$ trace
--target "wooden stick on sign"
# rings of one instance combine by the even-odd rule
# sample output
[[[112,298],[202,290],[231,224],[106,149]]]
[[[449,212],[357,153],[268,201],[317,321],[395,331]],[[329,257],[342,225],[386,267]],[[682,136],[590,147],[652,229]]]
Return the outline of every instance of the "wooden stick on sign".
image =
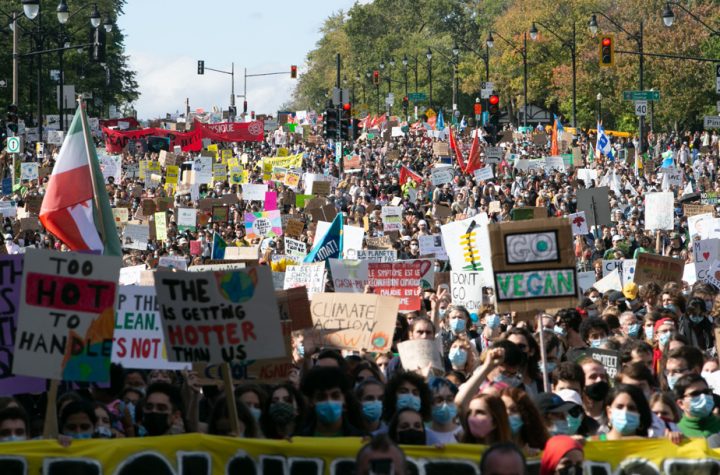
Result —
[[[59,381],[53,378],[50,382],[50,387],[47,396],[47,400],[43,434],[43,439],[52,439],[57,438],[59,434],[57,414],[57,396]]]
[[[228,415],[231,431],[238,437],[244,436],[240,432],[238,415],[235,397],[230,364],[226,362],[221,365],[221,369],[224,385],[224,389],[228,411]]]

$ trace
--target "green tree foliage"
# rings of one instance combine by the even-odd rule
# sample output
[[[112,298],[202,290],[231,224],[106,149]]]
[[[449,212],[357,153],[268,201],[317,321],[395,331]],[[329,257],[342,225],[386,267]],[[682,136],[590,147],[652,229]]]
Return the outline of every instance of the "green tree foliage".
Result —
[[[603,121],[607,128],[634,131],[638,128],[632,103],[621,98],[624,90],[639,90],[639,61],[637,37],[642,21],[644,52],[720,59],[720,39],[677,6],[673,7],[676,19],[672,28],[664,26],[662,19],[664,0],[491,0],[376,0],[368,4],[357,4],[348,11],[335,14],[326,21],[316,48],[308,55],[305,74],[301,76],[293,98],[295,107],[322,109],[335,82],[335,54],[341,53],[343,60],[343,86],[355,89],[355,104],[366,103],[370,112],[375,114],[377,90],[365,73],[376,69],[382,60],[386,65],[379,90],[381,98],[388,92],[387,76],[391,74],[393,91],[398,98],[404,91],[403,56],[408,56],[408,91],[429,92],[427,49],[432,49],[433,106],[451,107],[452,100],[453,44],[459,45],[459,104],[462,115],[471,115],[473,103],[485,78],[485,41],[490,31],[494,32],[494,47],[489,50],[490,80],[494,82],[503,107],[515,118],[523,103],[523,79],[522,52],[524,35],[535,21],[539,32],[537,39],[527,38],[528,77],[528,102],[561,115],[565,124],[571,121],[572,91],[571,44],[574,24],[577,56],[577,121],[582,128],[595,126],[598,93],[602,94]],[[644,89],[660,90],[661,100],[654,105],[655,130],[702,126],[702,115],[715,114],[715,68],[713,63],[662,58],[645,55]],[[681,4],[713,28],[720,29],[720,12],[718,0],[681,0]],[[599,68],[599,37],[611,32],[615,39],[615,67]],[[592,13],[597,13],[598,35],[590,34],[588,23]],[[599,13],[607,15],[631,35],[625,33]],[[389,72],[388,64],[392,56],[396,66]]]
[[[60,0],[41,0],[41,21],[42,31],[40,49],[45,50],[57,48],[65,43],[77,46],[91,44],[91,26],[89,17],[92,11],[92,5],[96,3],[103,20],[109,18],[113,24],[112,32],[106,34],[107,46],[105,63],[91,62],[88,48],[74,48],[66,50],[63,55],[65,85],[74,85],[77,93],[92,93],[93,98],[87,102],[90,114],[96,116],[106,116],[110,105],[122,107],[137,99],[139,94],[134,71],[129,69],[128,58],[124,53],[124,36],[116,22],[127,0],[94,0],[90,2],[67,1],[71,17],[64,28],[58,23],[56,11]],[[18,51],[21,55],[38,50],[37,35],[37,18],[31,22],[23,15],[21,3],[17,0],[0,0],[0,49],[3,59],[0,63],[0,78],[7,81],[9,87],[0,91],[0,109],[5,110],[12,100],[12,32],[9,27],[12,13],[18,13]],[[21,117],[35,121],[37,110],[37,73],[38,55],[21,57],[19,68],[19,108]],[[58,83],[50,75],[50,70],[60,70],[60,52],[50,52],[42,55],[42,85],[41,94],[44,115],[58,113],[57,92]],[[65,42],[61,41],[63,31],[65,35]]]

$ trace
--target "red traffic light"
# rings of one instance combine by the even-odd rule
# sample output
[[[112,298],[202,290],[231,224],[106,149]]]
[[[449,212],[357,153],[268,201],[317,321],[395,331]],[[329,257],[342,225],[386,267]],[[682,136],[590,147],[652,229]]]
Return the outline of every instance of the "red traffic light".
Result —
[[[344,111],[350,111],[351,109],[351,104],[349,103],[344,103],[342,107]]]
[[[603,37],[605,38],[602,38],[602,43],[601,41],[602,46],[610,46],[612,41],[611,38],[607,37]]]
[[[497,95],[490,95],[489,100],[489,104],[491,105],[495,105],[499,104],[499,96]]]
[[[291,65],[290,71],[291,75],[291,78],[297,78],[297,66],[295,65]]]

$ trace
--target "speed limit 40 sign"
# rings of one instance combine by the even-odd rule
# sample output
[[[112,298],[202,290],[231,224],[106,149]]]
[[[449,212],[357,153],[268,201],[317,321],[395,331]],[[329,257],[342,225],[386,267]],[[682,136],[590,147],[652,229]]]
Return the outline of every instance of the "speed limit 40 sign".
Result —
[[[647,114],[647,108],[648,102],[645,100],[634,101],[635,107],[635,115],[638,116],[646,116]]]
[[[8,153],[23,153],[23,145],[21,137],[7,137],[7,144],[6,148]]]

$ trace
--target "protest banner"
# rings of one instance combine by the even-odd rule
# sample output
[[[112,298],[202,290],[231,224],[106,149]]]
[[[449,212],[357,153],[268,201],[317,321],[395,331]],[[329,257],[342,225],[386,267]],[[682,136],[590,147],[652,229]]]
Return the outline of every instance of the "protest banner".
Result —
[[[543,159],[545,160],[544,165],[545,171],[548,173],[555,171],[565,172],[566,167],[563,160],[563,157],[559,156],[548,156]]]
[[[421,298],[418,288],[432,288],[434,281],[434,265],[432,260],[425,260],[419,259],[415,260],[396,261],[391,263],[368,262],[368,284],[373,288],[373,292],[377,294],[398,297],[399,301],[399,309],[403,311],[420,310]]]
[[[605,369],[610,380],[614,380],[621,368],[621,362],[620,351],[616,350],[610,350],[595,348],[588,348],[584,349],[576,349],[568,351],[567,360],[570,361],[577,362],[587,357],[589,357],[601,363]]]
[[[323,292],[325,288],[326,271],[324,262],[318,262],[309,264],[291,265],[287,266],[285,273],[284,289],[290,289],[303,286],[307,287],[308,295],[312,298],[315,293]]]
[[[344,259],[331,259],[329,261],[330,269],[333,285],[335,292],[363,293],[368,282],[368,260]]]
[[[225,249],[225,256],[224,260],[245,261],[255,261],[259,259],[259,246],[246,246],[240,247],[230,246]]]
[[[193,231],[196,229],[197,219],[197,210],[193,208],[177,208],[177,227],[180,232],[189,231],[187,230]]]
[[[359,170],[361,167],[361,157],[358,155],[352,154],[354,155],[347,155],[343,158],[344,162],[344,171]]]
[[[268,267],[255,267],[247,269],[219,272],[182,272],[156,271],[155,284],[169,360],[190,363],[196,362],[215,363],[282,357],[286,355],[276,298],[272,284],[271,271]]]
[[[495,293],[498,311],[529,311],[550,308],[572,307],[577,303],[578,291],[571,226],[566,218],[547,218],[540,220],[531,220],[490,224],[489,229],[490,240],[492,244],[492,264],[494,272]]]
[[[251,240],[257,238],[274,237],[278,237],[283,234],[282,223],[279,210],[249,213],[245,213],[245,220],[246,238]]]
[[[482,273],[475,271],[451,271],[451,295],[453,304],[462,305],[468,310],[473,321],[478,321],[478,310],[483,304],[483,286],[492,286],[491,282],[484,282]]]
[[[210,271],[214,272],[219,271],[229,271],[248,268],[246,264],[242,262],[226,262],[222,263],[207,264],[197,265],[193,265],[187,268],[188,272],[206,272]]]
[[[491,257],[492,256],[488,231],[488,219],[486,213],[481,213],[475,216],[461,221],[457,221],[446,224],[441,227],[442,238],[444,246],[453,269],[483,272],[483,278],[485,282],[493,282],[493,269]]]
[[[25,256],[13,366],[13,372],[17,374],[58,380],[103,382],[108,381],[112,349],[114,314],[117,302],[117,291],[121,261],[119,257],[84,254],[74,252],[62,253],[46,250],[28,249]]]
[[[437,342],[435,340],[415,339],[417,340],[408,340],[398,343],[397,347],[402,366],[405,371],[417,372],[421,373],[425,371],[429,368],[443,372],[445,371],[441,352]]]
[[[156,295],[154,286],[141,286],[134,285],[119,287],[118,306],[115,316],[114,335],[111,362],[121,364],[124,368],[177,370],[189,368],[186,363],[170,363],[167,358],[167,354]]]
[[[22,255],[8,255],[0,257],[0,294],[2,298],[0,302],[0,396],[11,396],[15,394],[44,392],[47,386],[44,379],[25,376],[16,376],[12,372],[16,332],[18,321],[18,312],[22,279],[23,261]]]
[[[674,230],[674,209],[673,211],[674,196],[672,192],[654,192],[645,194],[645,230]]]
[[[324,347],[354,350],[364,350],[376,352],[387,351],[392,343],[399,300],[393,297],[366,294],[328,293],[319,293],[312,296],[311,307],[311,313],[313,324],[313,329],[305,332],[306,338],[312,339],[318,347]]]
[[[286,255],[291,258],[297,262],[301,262],[307,254],[307,248],[306,243],[291,238],[285,237],[284,240],[284,247]]]
[[[433,235],[419,236],[418,241],[419,243],[420,257],[432,257],[439,260],[448,260],[448,256],[444,247],[441,234],[435,234]]]
[[[594,181],[597,184],[598,176],[597,170],[593,169],[585,168],[580,168],[576,170],[576,176],[578,180],[582,180],[586,188],[592,187]]]
[[[138,438],[98,439],[76,442],[65,448],[54,440],[43,440],[6,444],[0,459],[5,475],[45,474],[56,475],[84,473],[127,475],[144,474],[158,466],[154,473],[171,475],[180,474],[192,467],[192,475],[224,475],[237,472],[288,475],[302,473],[317,475],[344,475],[356,472],[355,456],[366,442],[357,437],[293,437],[291,444],[284,440],[238,438],[194,433],[179,435]],[[606,441],[587,441],[584,445],[584,470],[593,475],[611,475],[617,473],[680,475],[710,474],[717,468],[717,450],[709,448],[707,440],[700,438],[687,440],[681,445],[672,444],[662,438],[650,439],[633,438],[610,444]],[[479,460],[485,447],[472,444],[447,444],[441,448],[423,445],[403,445],[408,473],[427,474],[480,475]],[[525,467],[530,474],[540,473],[540,457],[528,458]],[[209,463],[216,460],[223,463]]]
[[[610,226],[611,222],[609,198],[609,187],[596,187],[588,189],[579,189],[577,192],[577,210],[585,212],[585,216],[589,227],[599,225],[606,226]]]
[[[640,285],[650,282],[654,282],[660,285],[664,283],[671,282],[681,283],[682,276],[684,271],[684,261],[680,259],[647,253],[642,253],[638,255],[636,264],[634,282]]]
[[[589,233],[587,221],[584,210],[579,212],[568,215],[568,219],[571,224],[572,228],[572,232],[574,236],[578,235],[583,236],[587,235]]]
[[[125,267],[121,267],[119,275],[119,283],[121,286],[128,285],[136,285],[140,283],[141,276],[142,272],[146,270],[146,266],[143,264],[139,265]]]
[[[636,259],[626,259],[622,261],[621,275],[621,279],[623,286],[626,284],[634,281],[636,266]]]

